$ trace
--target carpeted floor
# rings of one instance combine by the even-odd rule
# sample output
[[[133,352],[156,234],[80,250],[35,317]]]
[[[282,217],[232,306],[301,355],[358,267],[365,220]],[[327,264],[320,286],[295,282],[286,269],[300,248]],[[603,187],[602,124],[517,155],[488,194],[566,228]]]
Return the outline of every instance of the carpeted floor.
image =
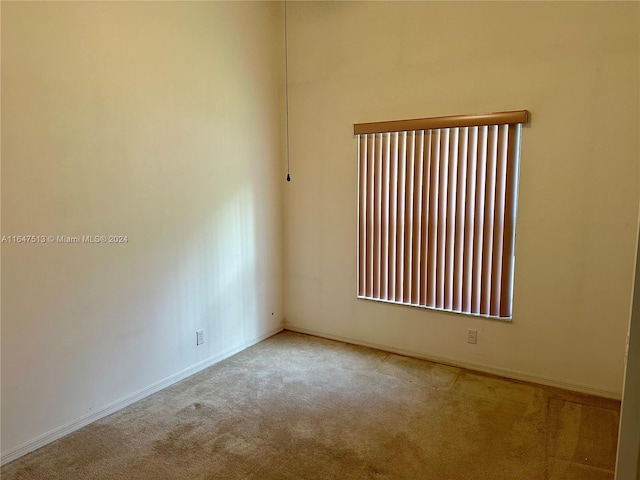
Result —
[[[426,479],[613,480],[619,411],[619,402],[474,373],[469,371],[285,331],[233,357],[1,468],[2,480],[21,479],[154,479],[297,479]]]

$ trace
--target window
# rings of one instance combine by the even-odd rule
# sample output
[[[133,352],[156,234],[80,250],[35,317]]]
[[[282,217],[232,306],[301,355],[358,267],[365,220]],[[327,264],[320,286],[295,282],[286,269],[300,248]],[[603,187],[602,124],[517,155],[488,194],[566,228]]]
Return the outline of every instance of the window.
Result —
[[[358,138],[359,164],[358,211],[358,297],[362,298],[499,318],[511,318],[512,310],[516,205],[521,128],[530,116],[526,110],[485,115],[460,116],[355,124],[354,133]]]

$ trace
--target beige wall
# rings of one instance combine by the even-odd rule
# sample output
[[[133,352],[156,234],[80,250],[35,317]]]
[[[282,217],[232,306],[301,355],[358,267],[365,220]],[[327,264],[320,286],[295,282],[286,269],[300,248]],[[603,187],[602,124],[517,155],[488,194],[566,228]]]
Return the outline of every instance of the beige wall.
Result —
[[[285,317],[292,328],[338,337],[611,396],[621,394],[625,337],[628,324],[639,192],[639,7],[638,3],[544,2],[400,2],[301,2],[288,6],[291,162],[293,180],[285,192]],[[511,323],[356,300],[356,227],[357,143],[352,134],[352,123],[359,122],[510,110],[530,109],[532,124],[523,131],[520,195],[516,247],[514,315]],[[466,328],[478,329],[478,345],[466,344]]]
[[[158,382],[206,364],[279,329],[282,318],[282,208],[281,204],[284,70],[283,11],[279,3],[65,2],[2,2],[2,235],[127,235],[129,243],[98,245],[79,244],[2,245],[2,457],[79,421]],[[206,344],[196,348],[194,332],[205,328]]]

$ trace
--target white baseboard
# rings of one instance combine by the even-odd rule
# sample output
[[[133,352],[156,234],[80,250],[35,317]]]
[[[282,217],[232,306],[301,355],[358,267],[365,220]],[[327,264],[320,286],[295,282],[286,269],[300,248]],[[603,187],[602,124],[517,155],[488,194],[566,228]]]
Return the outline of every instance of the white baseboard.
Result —
[[[22,456],[46,445],[70,433],[126,407],[140,400],[215,364],[282,331],[284,327],[279,327],[229,350],[211,357],[125,397],[102,407],[88,415],[82,417],[65,425],[56,428],[8,451],[1,454],[0,459],[0,465],[4,465]]]
[[[374,343],[331,334],[311,329],[300,327],[286,323],[284,329],[291,331],[315,336],[361,346],[368,347],[401,355],[435,362],[448,365],[500,376],[504,377],[562,389],[621,401],[621,393],[594,388],[589,386],[530,374],[514,370],[493,367],[486,365],[466,362],[396,347],[391,345]]]

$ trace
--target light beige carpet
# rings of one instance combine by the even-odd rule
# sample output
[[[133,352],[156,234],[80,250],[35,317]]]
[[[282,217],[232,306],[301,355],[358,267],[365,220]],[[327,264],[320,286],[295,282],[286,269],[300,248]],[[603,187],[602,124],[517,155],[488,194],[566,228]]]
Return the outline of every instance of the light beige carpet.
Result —
[[[429,479],[612,480],[620,402],[616,402],[474,373],[469,371],[285,331],[229,359],[3,467],[1,479],[155,479]]]

